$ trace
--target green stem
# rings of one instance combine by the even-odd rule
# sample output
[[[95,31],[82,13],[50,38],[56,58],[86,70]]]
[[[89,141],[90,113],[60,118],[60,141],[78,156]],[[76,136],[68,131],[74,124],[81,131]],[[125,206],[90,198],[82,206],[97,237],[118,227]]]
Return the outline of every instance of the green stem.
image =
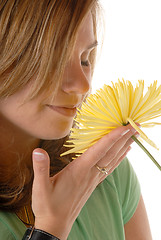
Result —
[[[142,144],[134,135],[131,137],[143,150],[150,158],[159,169],[161,172],[161,166],[159,164],[149,152]]]

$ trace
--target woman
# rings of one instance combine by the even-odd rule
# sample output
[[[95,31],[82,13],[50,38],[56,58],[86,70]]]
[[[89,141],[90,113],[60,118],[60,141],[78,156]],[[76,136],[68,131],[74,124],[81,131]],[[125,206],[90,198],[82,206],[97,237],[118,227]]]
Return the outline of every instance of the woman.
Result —
[[[97,38],[97,28],[99,4],[97,0],[4,0],[0,0],[0,25],[1,29],[0,42],[1,53],[0,72],[0,130],[1,134],[0,145],[0,239],[68,239],[102,240],[141,239],[152,240],[145,209],[136,175],[126,157],[132,143],[131,136],[138,133],[130,126],[126,126],[115,129],[109,134],[101,139],[78,158],[71,162],[71,157],[62,160],[59,155],[64,150],[62,146],[73,124],[73,118],[76,113],[76,109],[85,99],[90,92],[96,54]]]

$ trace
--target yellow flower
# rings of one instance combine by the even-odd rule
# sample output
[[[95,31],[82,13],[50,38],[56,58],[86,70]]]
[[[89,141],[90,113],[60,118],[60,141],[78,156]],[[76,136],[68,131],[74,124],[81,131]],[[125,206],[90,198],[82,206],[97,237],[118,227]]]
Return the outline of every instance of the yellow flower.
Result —
[[[123,78],[121,82],[119,79],[115,85],[112,81],[112,87],[108,85],[104,85],[102,89],[97,90],[96,94],[92,94],[87,98],[87,102],[82,104],[81,109],[78,109],[77,114],[75,121],[78,128],[72,128],[70,138],[65,146],[72,148],[66,152],[60,155],[63,156],[72,153],[77,153],[77,157],[81,154],[105,135],[114,129],[120,126],[125,125],[129,123],[140,133],[140,138],[144,140],[154,147],[157,148],[154,142],[148,138],[144,132],[135,124],[135,122],[140,123],[142,127],[150,127],[156,125],[161,125],[161,123],[149,122],[151,120],[157,117],[161,116],[161,85],[157,88],[157,81],[156,81],[148,87],[148,91],[144,94],[144,80],[139,80],[135,87],[135,89],[130,81],[126,81],[125,82]],[[140,145],[141,143],[134,137],[133,139]]]

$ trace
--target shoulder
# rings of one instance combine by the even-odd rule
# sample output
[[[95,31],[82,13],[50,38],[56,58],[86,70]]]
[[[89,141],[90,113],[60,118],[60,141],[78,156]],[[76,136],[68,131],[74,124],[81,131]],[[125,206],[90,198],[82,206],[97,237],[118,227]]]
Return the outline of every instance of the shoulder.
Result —
[[[136,173],[133,168],[131,164],[127,158],[125,158],[118,167],[112,174],[120,196],[123,200],[125,198],[127,194],[132,194],[134,190],[138,192],[140,195],[140,186]]]
[[[139,182],[136,173],[133,168],[130,162],[126,157],[120,164],[113,172],[111,175],[118,189],[121,188],[129,186],[129,184],[133,184],[139,186]]]
[[[130,187],[130,185],[134,185],[132,186],[140,188],[139,182],[136,174],[131,164],[127,158],[125,158],[120,164],[113,172],[113,173],[108,176],[104,181],[105,185],[106,183],[107,182],[112,181],[115,186],[116,186],[117,190],[122,192],[124,189]]]
[[[0,239],[7,240],[16,240],[15,236],[12,234],[13,233],[9,231],[8,227],[5,223],[5,222],[2,221],[2,219],[0,219]]]
[[[127,158],[126,157],[110,176],[105,179],[105,183],[103,184],[107,184],[109,181],[113,183],[113,187],[117,193],[118,198],[120,205],[122,209],[122,213],[124,222],[124,224],[132,217],[138,205],[140,198],[141,194],[140,185],[136,174],[131,164]]]
[[[26,229],[25,225],[20,221],[14,213],[4,212],[6,211],[0,211],[0,239],[7,240],[18,240],[22,239],[23,236]]]

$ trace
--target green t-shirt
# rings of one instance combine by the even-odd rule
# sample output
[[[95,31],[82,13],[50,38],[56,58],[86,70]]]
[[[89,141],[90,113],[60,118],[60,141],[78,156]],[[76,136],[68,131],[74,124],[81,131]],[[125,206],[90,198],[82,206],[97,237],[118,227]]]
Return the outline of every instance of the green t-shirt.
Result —
[[[140,186],[137,179],[136,175],[129,161],[125,158],[116,170],[110,175],[97,187],[88,200],[82,209],[78,217],[74,223],[68,238],[68,240],[125,240],[124,231],[124,224],[126,224],[134,214],[140,198]],[[15,214],[0,211],[0,240],[21,240],[26,229],[25,225],[21,222]]]

